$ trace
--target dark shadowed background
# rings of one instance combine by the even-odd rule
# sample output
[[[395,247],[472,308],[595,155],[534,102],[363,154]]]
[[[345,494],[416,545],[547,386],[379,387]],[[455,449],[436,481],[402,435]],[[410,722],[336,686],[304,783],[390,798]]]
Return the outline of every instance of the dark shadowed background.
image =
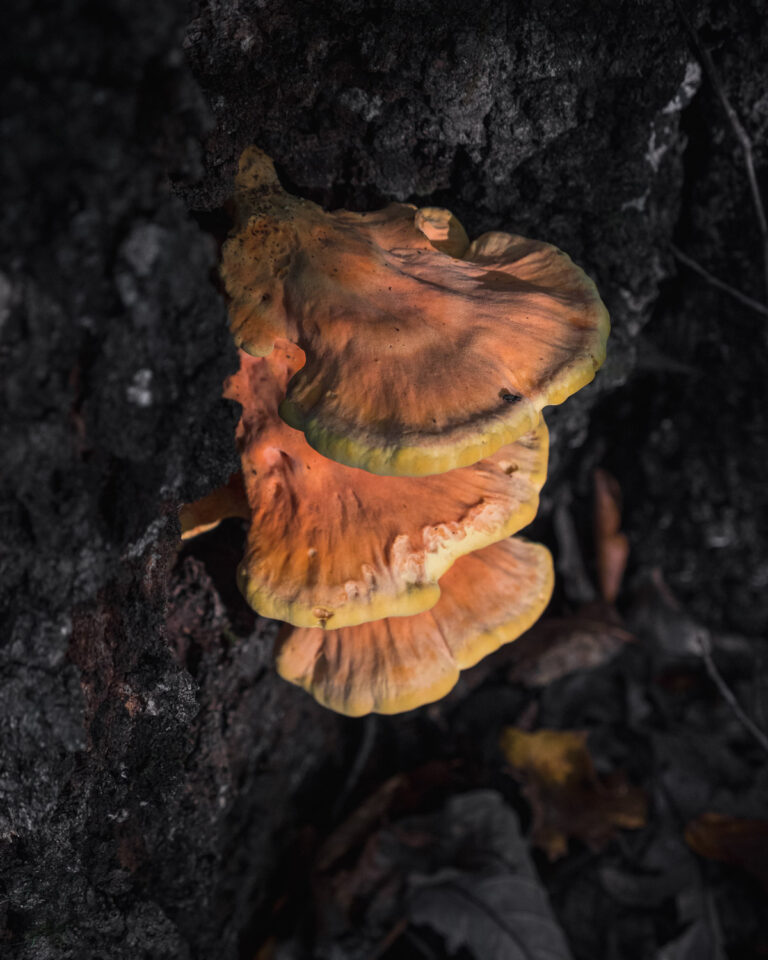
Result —
[[[768,20],[763,2],[540,0],[535,3],[210,0],[189,8],[180,0],[12,0],[2,16],[0,347],[0,955],[23,959],[252,958],[543,957],[690,960],[768,956],[768,845],[767,658],[768,278],[758,193],[768,194]],[[534,635],[469,672],[445,702],[402,717],[353,721],[334,716],[276,677],[269,661],[276,626],[249,613],[232,584],[243,532],[235,520],[180,551],[177,505],[214,489],[235,467],[235,406],[220,399],[221,382],[237,365],[217,276],[218,247],[229,224],[225,207],[239,151],[253,141],[270,153],[287,188],[326,205],[370,210],[392,199],[449,206],[473,236],[491,228],[523,233],[559,245],[594,277],[613,318],[608,361],[594,383],[550,414],[553,464],[533,533],[554,550],[561,574],[551,610]],[[578,766],[579,791],[556,798],[513,758],[507,730],[586,731],[594,768]],[[593,480],[597,467],[610,471],[621,489],[630,563],[615,607],[596,591]],[[593,806],[602,830],[580,819]],[[528,936],[533,915],[546,933]]]

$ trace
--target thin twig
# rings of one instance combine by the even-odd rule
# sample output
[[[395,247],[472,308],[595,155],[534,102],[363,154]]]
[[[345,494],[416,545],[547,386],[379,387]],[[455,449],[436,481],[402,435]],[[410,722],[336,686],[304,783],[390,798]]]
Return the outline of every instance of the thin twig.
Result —
[[[388,933],[381,940],[370,955],[370,960],[379,960],[400,937],[404,935],[408,929],[410,920],[407,916],[400,919]]]
[[[335,821],[340,816],[348,799],[354,790],[367,762],[375,740],[377,726],[375,714],[365,718],[361,737],[354,761],[343,786],[335,802],[332,815]]]
[[[768,222],[755,168],[752,142],[727,96],[709,51],[701,43],[679,0],[675,0],[679,15],[690,37],[695,50],[700,58],[708,78],[720,101],[736,137],[741,147],[762,243],[763,251],[763,265],[766,301],[768,303]]]
[[[697,865],[698,869],[699,890],[704,916],[713,950],[713,957],[720,958],[726,956],[723,940],[722,926],[719,917],[710,886],[704,880],[700,859]]]
[[[432,949],[429,945],[416,931],[409,927],[406,932],[406,936],[422,955],[428,958],[428,960],[438,960],[436,953]]]
[[[696,261],[681,251],[678,247],[673,244],[671,250],[676,259],[704,278],[711,285],[727,293],[746,306],[765,316],[768,316],[768,307],[714,276],[710,273]]]
[[[768,737],[744,711],[714,662],[712,655],[711,639],[707,631],[702,629],[697,633],[702,656],[707,672],[723,698],[728,704],[742,724],[755,739],[766,753],[768,753]]]

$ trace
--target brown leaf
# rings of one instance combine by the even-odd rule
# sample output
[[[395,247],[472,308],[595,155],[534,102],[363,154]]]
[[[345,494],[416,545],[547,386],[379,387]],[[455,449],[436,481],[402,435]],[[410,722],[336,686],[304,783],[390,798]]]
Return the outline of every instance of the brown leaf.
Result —
[[[602,469],[596,469],[594,475],[594,534],[598,580],[602,597],[608,603],[614,603],[618,595],[628,558],[629,544],[626,535],[621,532],[621,493],[619,485],[615,478]]]
[[[768,894],[768,820],[738,818],[714,812],[706,812],[688,824],[685,830],[685,841],[700,856],[741,868],[756,878]]]
[[[614,836],[617,828],[637,829],[645,825],[647,804],[643,791],[631,785],[620,771],[606,777],[598,776],[588,749],[586,731],[537,730],[531,734],[510,726],[502,735],[501,746],[516,777],[522,782],[524,792],[532,807],[534,815],[532,839],[553,860],[565,855],[569,836],[577,838],[594,848],[600,848]]]
[[[274,935],[270,935],[267,940],[260,945],[255,953],[254,960],[271,960],[275,956],[275,952],[278,946],[278,940]]]
[[[446,949],[441,956],[461,954],[484,960],[570,960],[571,955],[561,929],[552,913],[547,896],[531,860],[515,814],[507,806],[500,795],[492,791],[474,791],[449,800],[442,815],[430,818],[433,834],[437,833],[437,842],[423,854],[421,869],[411,872],[409,905],[411,918],[416,925],[429,927],[444,940]]]
[[[544,687],[560,678],[578,670],[595,669],[612,658],[626,643],[635,641],[635,637],[617,622],[618,616],[615,610],[599,603],[586,606],[568,618],[553,618],[541,621],[504,651],[504,657],[512,663],[506,674],[508,680],[525,684],[531,687]]]

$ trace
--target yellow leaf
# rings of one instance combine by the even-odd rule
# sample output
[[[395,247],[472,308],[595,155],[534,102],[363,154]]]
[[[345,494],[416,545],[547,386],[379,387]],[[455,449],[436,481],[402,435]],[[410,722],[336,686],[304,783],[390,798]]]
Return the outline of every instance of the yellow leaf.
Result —
[[[643,791],[629,783],[623,773],[617,771],[607,776],[597,776],[587,745],[587,734],[582,731],[541,730],[530,733],[510,726],[502,734],[501,747],[533,810],[532,840],[553,860],[565,854],[569,837],[577,838],[594,848],[602,847],[615,833],[617,828],[636,829],[646,825],[647,804]]]

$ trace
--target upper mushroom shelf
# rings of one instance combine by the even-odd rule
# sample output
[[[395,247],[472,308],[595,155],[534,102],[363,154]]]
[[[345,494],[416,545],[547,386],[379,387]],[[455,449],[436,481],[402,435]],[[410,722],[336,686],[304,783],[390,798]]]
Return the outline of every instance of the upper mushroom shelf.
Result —
[[[609,325],[607,312],[592,281],[562,252],[549,244],[499,232],[487,233],[468,245],[461,225],[446,211],[395,203],[375,213],[326,212],[314,203],[287,194],[281,187],[270,158],[253,146],[241,158],[235,193],[238,223],[224,247],[222,273],[230,299],[231,328],[237,344],[254,356],[267,356],[279,337],[300,345],[307,363],[292,379],[279,412],[288,423],[303,431],[310,445],[326,457],[377,474],[410,476],[434,474],[475,463],[538,426],[542,407],[561,402],[591,380],[603,361]]]

